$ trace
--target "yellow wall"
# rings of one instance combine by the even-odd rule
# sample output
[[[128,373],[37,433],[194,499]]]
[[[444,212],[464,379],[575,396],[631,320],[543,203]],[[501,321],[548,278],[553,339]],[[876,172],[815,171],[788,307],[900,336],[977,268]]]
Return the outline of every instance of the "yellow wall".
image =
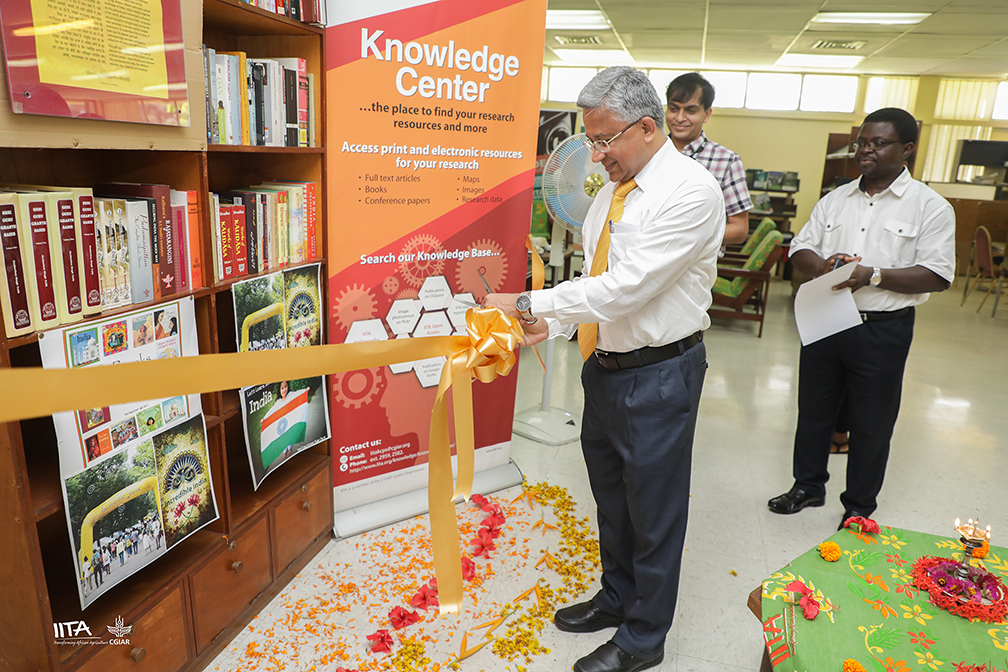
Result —
[[[806,222],[813,207],[819,199],[828,137],[830,133],[849,133],[852,127],[861,121],[855,116],[841,116],[831,119],[788,118],[761,116],[728,110],[720,110],[716,108],[704,129],[708,137],[738,153],[746,167],[766,170],[798,172],[800,183],[795,199],[797,213],[791,224],[792,231],[797,231]]]

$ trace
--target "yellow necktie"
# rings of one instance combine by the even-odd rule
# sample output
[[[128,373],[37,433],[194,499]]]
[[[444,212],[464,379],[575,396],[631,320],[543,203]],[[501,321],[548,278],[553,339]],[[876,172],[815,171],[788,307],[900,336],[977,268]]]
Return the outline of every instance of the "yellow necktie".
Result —
[[[602,228],[593,256],[592,264],[590,270],[590,276],[596,276],[606,271],[608,266],[608,256],[610,245],[610,224],[619,222],[623,214],[625,198],[627,194],[637,187],[635,180],[631,179],[618,185],[614,191],[607,218]],[[578,342],[582,357],[586,361],[596,347],[598,323],[579,324],[578,331]]]

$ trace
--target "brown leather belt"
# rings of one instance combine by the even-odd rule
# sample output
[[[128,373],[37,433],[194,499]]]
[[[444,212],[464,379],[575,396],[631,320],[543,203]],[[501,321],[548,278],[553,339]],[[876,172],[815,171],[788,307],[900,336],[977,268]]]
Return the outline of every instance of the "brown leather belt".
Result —
[[[699,331],[678,341],[666,345],[655,347],[644,347],[633,351],[621,353],[606,352],[596,349],[594,354],[596,358],[603,367],[609,370],[631,369],[663,361],[681,355],[703,340],[703,332]]]

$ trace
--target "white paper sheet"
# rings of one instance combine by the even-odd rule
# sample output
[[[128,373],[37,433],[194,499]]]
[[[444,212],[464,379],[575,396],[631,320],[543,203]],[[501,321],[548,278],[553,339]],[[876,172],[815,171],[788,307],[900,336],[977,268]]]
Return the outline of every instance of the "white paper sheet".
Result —
[[[862,320],[850,290],[835,291],[831,288],[848,280],[857,266],[857,263],[848,263],[826,274],[809,281],[800,286],[795,298],[795,314],[798,330],[802,344],[807,345],[839,332],[861,324]]]

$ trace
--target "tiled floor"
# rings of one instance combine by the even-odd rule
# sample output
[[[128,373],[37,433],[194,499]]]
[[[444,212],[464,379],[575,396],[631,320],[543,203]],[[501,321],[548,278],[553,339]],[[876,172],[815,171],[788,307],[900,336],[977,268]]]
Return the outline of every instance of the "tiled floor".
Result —
[[[764,504],[791,486],[791,451],[796,413],[798,346],[789,283],[775,282],[763,336],[758,340],[754,324],[717,320],[706,336],[709,364],[694,449],[691,508],[677,614],[667,642],[662,672],[729,672],[758,670],[761,651],[761,628],[746,606],[747,595],[763,578],[835,531],[842,509],[837,498],[844,485],[845,456],[830,457],[834,472],[828,487],[827,505],[791,516],[773,515]],[[989,301],[977,316],[978,294],[960,308],[961,285],[936,296],[918,310],[915,338],[905,375],[902,408],[876,519],[882,523],[933,533],[947,533],[954,518],[977,517],[992,526],[995,544],[1008,544],[1008,510],[1004,489],[1008,463],[1005,444],[1008,426],[1008,305],[991,319]],[[578,443],[549,447],[514,436],[512,456],[530,482],[544,481],[565,487],[581,508],[581,515],[593,516],[593,504]],[[529,670],[562,670],[609,638],[609,632],[572,636],[547,627],[541,639],[553,652],[529,666]],[[582,400],[579,378],[580,360],[576,345],[560,342],[557,348],[552,404],[580,415]],[[542,377],[534,358],[525,358],[519,372],[518,411],[540,396]],[[358,551],[352,540],[331,543],[314,562],[352,568]],[[242,670],[240,652],[258,635],[247,630],[207,668],[223,670]],[[461,669],[496,670],[515,669],[490,655],[465,661]],[[259,619],[282,619],[285,602],[281,594]]]

